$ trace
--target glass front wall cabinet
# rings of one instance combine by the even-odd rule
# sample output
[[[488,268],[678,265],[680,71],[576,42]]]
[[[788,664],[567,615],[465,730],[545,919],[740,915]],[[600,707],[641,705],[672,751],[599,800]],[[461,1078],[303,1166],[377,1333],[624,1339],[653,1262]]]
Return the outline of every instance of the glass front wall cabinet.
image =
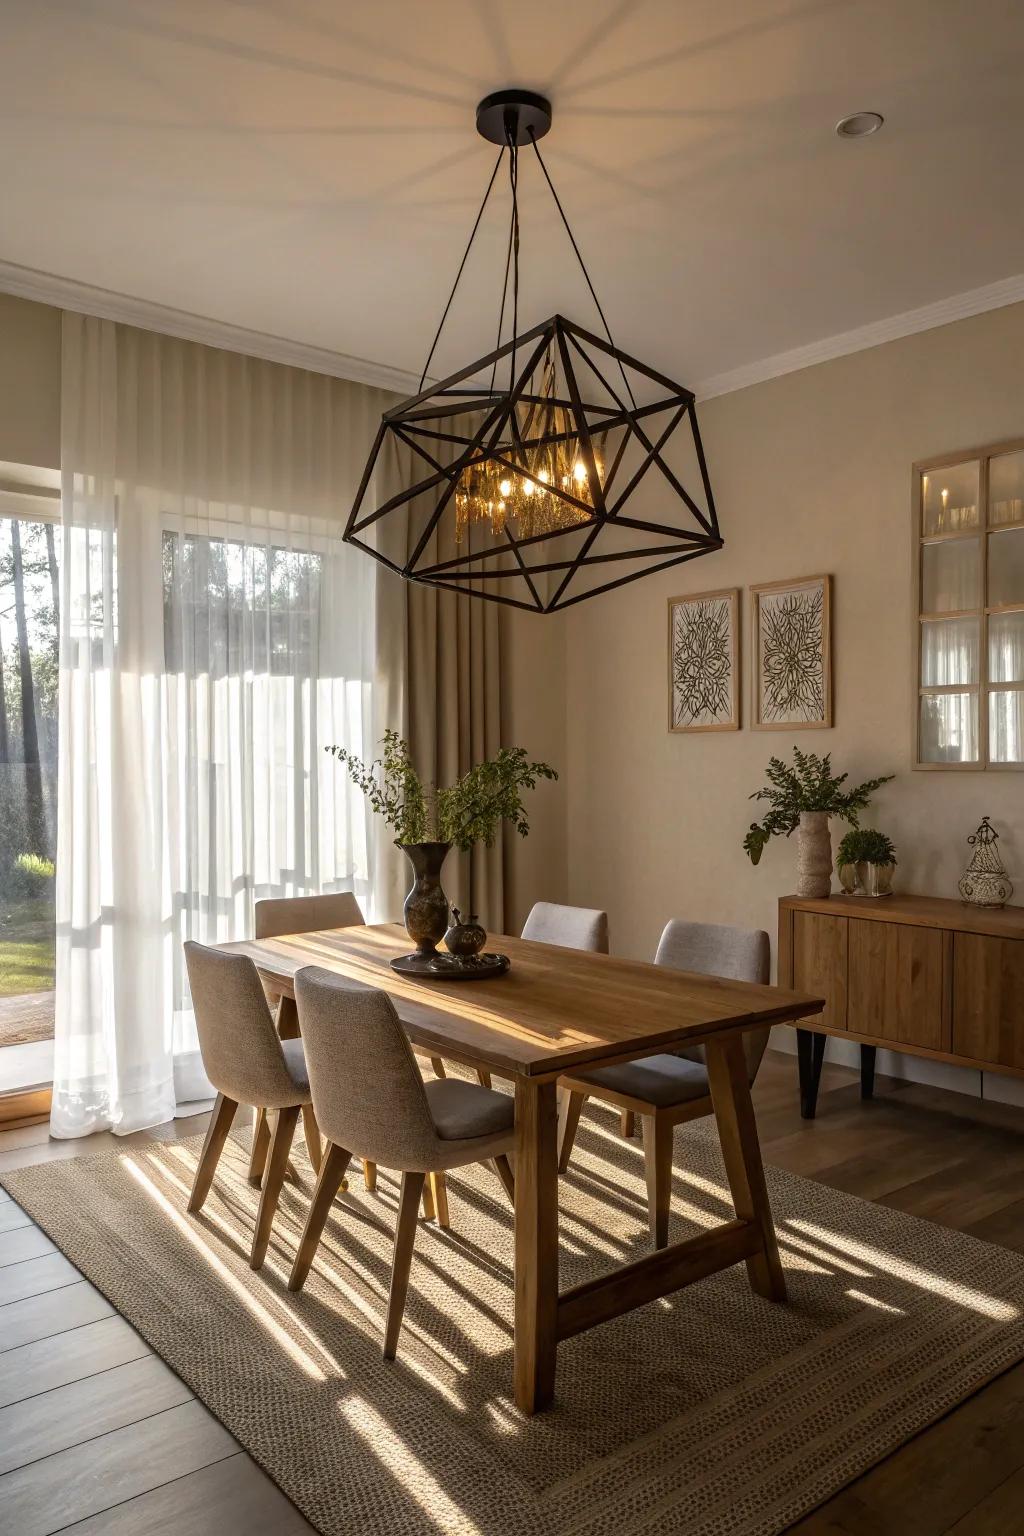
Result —
[[[916,583],[914,652],[918,694],[914,728],[916,766],[931,769],[1024,769],[1024,442],[1014,442],[936,459],[915,466],[913,507]]]

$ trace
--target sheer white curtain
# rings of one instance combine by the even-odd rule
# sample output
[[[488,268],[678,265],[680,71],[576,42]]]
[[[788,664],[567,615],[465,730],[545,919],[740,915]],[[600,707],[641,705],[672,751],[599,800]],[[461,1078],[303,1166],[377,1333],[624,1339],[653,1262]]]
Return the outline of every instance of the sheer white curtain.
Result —
[[[254,898],[352,888],[369,910],[376,832],[324,746],[335,742],[368,753],[379,733],[380,698],[374,684],[375,563],[341,543],[341,532],[385,396],[379,391],[91,318],[65,315],[63,348],[63,535],[57,886],[57,1007],[52,1130],[63,1137],[107,1127],[124,1133],[168,1119],[179,1105],[210,1094],[198,1055],[182,957],[182,940],[222,941],[250,934]]]

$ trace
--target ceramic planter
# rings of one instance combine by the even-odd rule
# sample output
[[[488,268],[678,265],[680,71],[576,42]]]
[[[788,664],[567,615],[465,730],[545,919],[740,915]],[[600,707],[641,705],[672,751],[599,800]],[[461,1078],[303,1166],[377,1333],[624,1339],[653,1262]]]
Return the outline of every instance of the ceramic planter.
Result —
[[[827,897],[831,891],[832,857],[831,836],[828,813],[818,811],[800,812],[798,831],[798,859],[797,896],[816,899]]]

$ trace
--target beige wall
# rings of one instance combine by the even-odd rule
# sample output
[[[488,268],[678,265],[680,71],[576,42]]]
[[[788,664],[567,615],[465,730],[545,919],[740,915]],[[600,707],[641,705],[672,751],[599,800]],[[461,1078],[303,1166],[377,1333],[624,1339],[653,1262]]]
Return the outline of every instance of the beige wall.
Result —
[[[0,293],[0,461],[57,469],[60,463],[60,379],[61,373],[60,310]]]
[[[775,839],[755,870],[740,848],[755,808],[746,797],[761,785],[768,755],[788,753],[793,742],[832,757],[855,780],[888,771],[899,777],[878,795],[867,821],[889,832],[899,847],[899,883],[907,890],[953,896],[968,851],[964,839],[987,812],[1003,836],[1001,848],[1024,901],[1024,774],[911,772],[911,727],[916,691],[911,666],[911,463],[927,456],[1024,434],[1024,310],[1022,305],[993,312],[712,400],[699,411],[726,547],[718,553],[578,607],[567,614],[568,889],[571,901],[608,909],[614,952],[649,957],[665,919],[676,914],[767,928],[775,939],[777,898],[794,887],[796,840]],[[743,728],[739,733],[672,735],[666,729],[666,601],[669,595],[820,573],[834,575],[835,726],[832,730],[773,733],[749,730],[748,594],[742,593]]]

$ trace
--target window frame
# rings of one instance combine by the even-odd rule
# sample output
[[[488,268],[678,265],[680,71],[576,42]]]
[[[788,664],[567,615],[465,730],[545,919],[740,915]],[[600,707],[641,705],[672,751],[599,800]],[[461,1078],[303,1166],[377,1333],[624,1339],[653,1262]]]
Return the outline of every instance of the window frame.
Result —
[[[1024,529],[1024,517],[1010,523],[990,523],[989,489],[991,460],[1024,451],[1024,437],[948,453],[915,462],[912,468],[911,508],[913,561],[913,617],[912,662],[914,672],[912,746],[913,767],[917,770],[965,772],[1024,772],[1024,762],[999,762],[990,760],[989,702],[992,692],[1024,692],[1024,681],[993,683],[989,676],[989,620],[993,615],[1024,612],[1024,595],[1018,602],[989,604],[989,541],[993,534]],[[930,545],[976,539],[980,547],[981,578],[980,605],[974,608],[945,612],[922,612],[924,550]],[[969,762],[939,762],[923,760],[921,752],[921,718],[923,697],[964,694],[977,696],[979,757]],[[979,628],[978,680],[974,683],[923,684],[922,675],[924,623],[977,617]],[[972,463],[978,464],[978,522],[974,528],[929,534],[924,531],[924,477],[934,471]]]

